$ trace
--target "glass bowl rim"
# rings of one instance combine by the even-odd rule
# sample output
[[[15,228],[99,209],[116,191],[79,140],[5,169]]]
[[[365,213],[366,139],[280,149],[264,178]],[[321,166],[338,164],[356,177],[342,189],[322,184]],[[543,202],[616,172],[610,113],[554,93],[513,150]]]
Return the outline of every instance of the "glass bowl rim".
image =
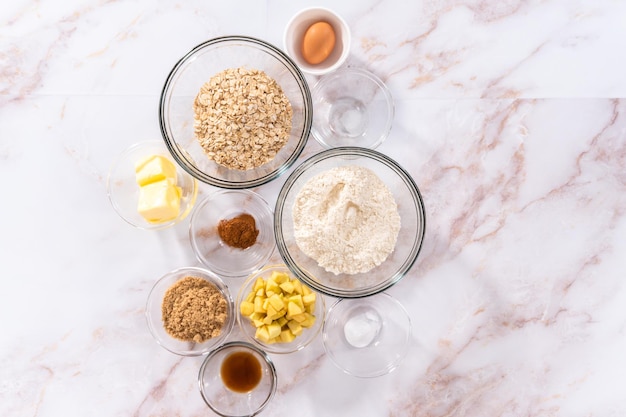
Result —
[[[158,113],[160,133],[167,148],[176,162],[193,177],[199,181],[216,187],[230,189],[243,189],[257,187],[278,178],[296,162],[306,145],[311,132],[313,117],[313,107],[311,91],[305,76],[295,62],[282,50],[270,43],[255,37],[240,35],[229,35],[216,37],[203,42],[192,48],[177,61],[168,74],[160,95]],[[198,169],[188,160],[185,150],[178,147],[175,140],[168,135],[165,111],[173,79],[183,65],[194,59],[195,54],[207,47],[223,43],[232,43],[258,46],[269,51],[271,55],[279,60],[296,80],[303,97],[303,112],[304,126],[295,149],[283,164],[273,171],[256,179],[245,181],[231,181],[209,175]]]
[[[422,195],[412,176],[392,158],[378,151],[368,148],[347,146],[327,149],[312,156],[303,162],[289,175],[278,194],[274,211],[274,230],[277,249],[284,262],[294,275],[314,290],[324,295],[337,298],[359,298],[366,297],[383,292],[401,280],[412,267],[416,261],[421,250],[426,232],[426,211]],[[290,254],[284,239],[282,226],[284,205],[287,195],[295,183],[309,168],[322,161],[342,156],[349,157],[364,157],[381,163],[395,172],[406,185],[411,194],[417,212],[421,214],[419,218],[419,231],[418,238],[414,240],[409,256],[401,263],[401,267],[395,274],[376,285],[356,290],[347,290],[337,289],[323,285],[311,274],[305,269],[300,267]]]

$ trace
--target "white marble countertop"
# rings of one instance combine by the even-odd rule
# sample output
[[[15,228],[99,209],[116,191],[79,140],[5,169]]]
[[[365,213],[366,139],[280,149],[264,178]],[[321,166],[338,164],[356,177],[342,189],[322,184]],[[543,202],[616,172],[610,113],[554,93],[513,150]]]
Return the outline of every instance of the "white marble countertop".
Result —
[[[325,354],[320,337],[303,351],[287,356],[272,355],[279,373],[278,391],[264,416],[517,416],[620,417],[626,415],[626,284],[626,98],[626,40],[626,2],[615,0],[485,1],[481,0],[395,1],[319,1],[342,15],[352,28],[353,42],[347,65],[368,68],[386,81],[395,99],[396,116],[390,137],[379,149],[408,169],[423,193],[429,221],[424,246],[415,267],[389,293],[402,302],[411,315],[414,341],[409,355],[396,371],[376,379],[359,379],[340,372]],[[282,47],[282,31],[290,16],[311,3],[296,1],[175,2],[74,0],[61,2],[13,1],[0,6],[0,175],[2,187],[1,248],[0,416],[212,416],[199,395],[196,379],[202,357],[181,358],[158,347],[147,330],[143,310],[150,286],[164,273],[179,266],[199,265],[188,244],[188,221],[158,233],[134,229],[120,219],[109,204],[104,184],[112,160],[133,142],[160,138],[156,108],[163,82],[176,60],[198,43],[219,35],[252,35]],[[273,202],[286,176],[254,190]],[[312,137],[300,159],[306,158],[320,149]],[[235,290],[239,281],[226,281]]]

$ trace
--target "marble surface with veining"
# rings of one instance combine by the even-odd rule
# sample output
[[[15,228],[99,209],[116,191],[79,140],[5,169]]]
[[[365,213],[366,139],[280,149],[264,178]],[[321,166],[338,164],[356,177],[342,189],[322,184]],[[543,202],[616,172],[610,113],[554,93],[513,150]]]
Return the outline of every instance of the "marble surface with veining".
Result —
[[[353,378],[336,368],[325,353],[320,337],[299,353],[272,356],[279,374],[278,391],[263,416],[575,417],[623,417],[626,410],[626,2],[618,0],[521,0],[319,1],[119,1],[72,0],[63,2],[16,0],[0,5],[0,271],[0,415],[9,417],[88,416],[211,416],[196,387],[201,357],[177,357],[158,346],[147,330],[143,309],[152,283],[172,268],[199,264],[190,249],[187,220],[165,231],[141,231],[120,220],[107,199],[106,180],[111,163],[125,148],[142,140],[161,139],[157,116],[159,95],[170,68],[190,48],[212,37],[234,34],[256,36],[282,48],[282,32],[289,19],[302,8],[315,5],[331,7],[349,23],[353,41],[346,66],[366,68],[384,79],[394,97],[396,113],[390,137],[378,148],[409,170],[424,196],[428,225],[423,248],[409,275],[388,291],[408,309],[412,325],[412,348],[400,367],[388,375],[370,379]],[[287,174],[255,190],[273,204]],[[299,161],[322,149],[311,137]],[[241,281],[225,280],[235,293]],[[199,199],[213,188],[202,185]]]

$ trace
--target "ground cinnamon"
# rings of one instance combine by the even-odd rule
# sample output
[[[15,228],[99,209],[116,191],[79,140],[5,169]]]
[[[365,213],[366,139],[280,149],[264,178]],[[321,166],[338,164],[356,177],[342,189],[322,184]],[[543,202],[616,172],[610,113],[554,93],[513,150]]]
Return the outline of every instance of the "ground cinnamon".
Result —
[[[218,233],[222,241],[229,246],[241,249],[245,249],[255,244],[259,233],[257,229],[254,217],[247,213],[243,213],[233,218],[225,220],[221,220],[218,225]]]

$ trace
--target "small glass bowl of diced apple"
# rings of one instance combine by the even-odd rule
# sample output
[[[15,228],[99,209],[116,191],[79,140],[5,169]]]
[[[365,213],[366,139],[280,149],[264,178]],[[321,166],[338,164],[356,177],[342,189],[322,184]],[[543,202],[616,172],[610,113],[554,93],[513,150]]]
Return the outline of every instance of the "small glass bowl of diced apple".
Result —
[[[313,341],[319,333],[325,318],[325,304],[323,296],[317,293],[297,279],[285,265],[271,265],[263,268],[249,276],[239,290],[236,303],[237,307],[237,319],[239,327],[246,337],[250,341],[269,353],[291,353],[302,349]]]

